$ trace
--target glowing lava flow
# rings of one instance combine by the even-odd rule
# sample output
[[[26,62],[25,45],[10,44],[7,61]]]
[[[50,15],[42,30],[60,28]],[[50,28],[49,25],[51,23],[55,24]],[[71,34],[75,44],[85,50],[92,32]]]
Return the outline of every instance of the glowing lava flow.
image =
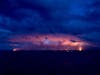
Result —
[[[51,34],[45,35],[31,35],[33,34],[29,35],[30,34],[26,35],[13,35],[13,37],[8,39],[10,40],[9,41],[14,43],[17,44],[16,47],[13,45],[15,44],[11,44],[17,49],[30,50],[77,50],[82,51],[84,46],[90,45],[88,42],[84,41],[77,37],[70,35],[59,34],[55,35]],[[15,49],[12,51],[17,51]]]

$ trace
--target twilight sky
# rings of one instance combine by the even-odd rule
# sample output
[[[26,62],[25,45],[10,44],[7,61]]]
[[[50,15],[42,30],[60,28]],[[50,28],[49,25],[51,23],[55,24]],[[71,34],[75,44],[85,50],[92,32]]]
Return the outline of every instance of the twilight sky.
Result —
[[[76,35],[83,39],[96,43],[99,43],[100,45],[100,0],[0,0],[0,37],[5,36],[10,33],[28,33],[32,32],[37,33],[58,33],[71,34]]]

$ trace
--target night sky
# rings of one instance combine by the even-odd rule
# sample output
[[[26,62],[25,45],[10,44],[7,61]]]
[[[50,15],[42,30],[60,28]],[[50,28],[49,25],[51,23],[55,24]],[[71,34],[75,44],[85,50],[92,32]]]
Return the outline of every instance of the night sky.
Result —
[[[100,0],[0,0],[0,39],[5,36],[6,38],[9,34],[13,33],[15,34],[24,33],[29,33],[52,34],[58,33],[59,34],[69,34],[77,36],[85,40],[87,40],[91,42],[100,44]]]

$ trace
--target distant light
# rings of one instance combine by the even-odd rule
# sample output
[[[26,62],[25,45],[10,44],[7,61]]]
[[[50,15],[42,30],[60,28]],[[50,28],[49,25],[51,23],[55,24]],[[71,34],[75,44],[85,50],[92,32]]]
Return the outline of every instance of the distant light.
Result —
[[[13,50],[14,52],[20,50],[19,48],[14,48]]]
[[[79,51],[82,51],[84,49],[81,47],[79,47]]]
[[[16,51],[18,49],[14,48],[13,51]]]

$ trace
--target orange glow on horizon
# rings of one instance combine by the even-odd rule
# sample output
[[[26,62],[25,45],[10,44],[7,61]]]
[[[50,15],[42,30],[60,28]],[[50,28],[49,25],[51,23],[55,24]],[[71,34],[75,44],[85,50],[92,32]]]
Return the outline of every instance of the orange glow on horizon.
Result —
[[[87,42],[82,40],[82,39],[79,38],[75,36],[62,34],[60,34],[56,35],[58,34],[53,35],[55,34],[41,35],[42,34],[38,35],[30,35],[26,34],[28,35],[16,35],[12,38],[11,38],[8,40],[12,42],[16,42],[19,44],[15,45],[14,44],[14,48],[15,46],[19,47],[12,50],[15,51],[22,49],[28,49],[41,48],[42,50],[42,47],[47,46],[49,46],[47,47],[53,50],[57,49],[62,50],[60,49],[65,50],[77,50],[82,51],[83,50],[82,46],[83,47],[90,45],[91,44]]]

